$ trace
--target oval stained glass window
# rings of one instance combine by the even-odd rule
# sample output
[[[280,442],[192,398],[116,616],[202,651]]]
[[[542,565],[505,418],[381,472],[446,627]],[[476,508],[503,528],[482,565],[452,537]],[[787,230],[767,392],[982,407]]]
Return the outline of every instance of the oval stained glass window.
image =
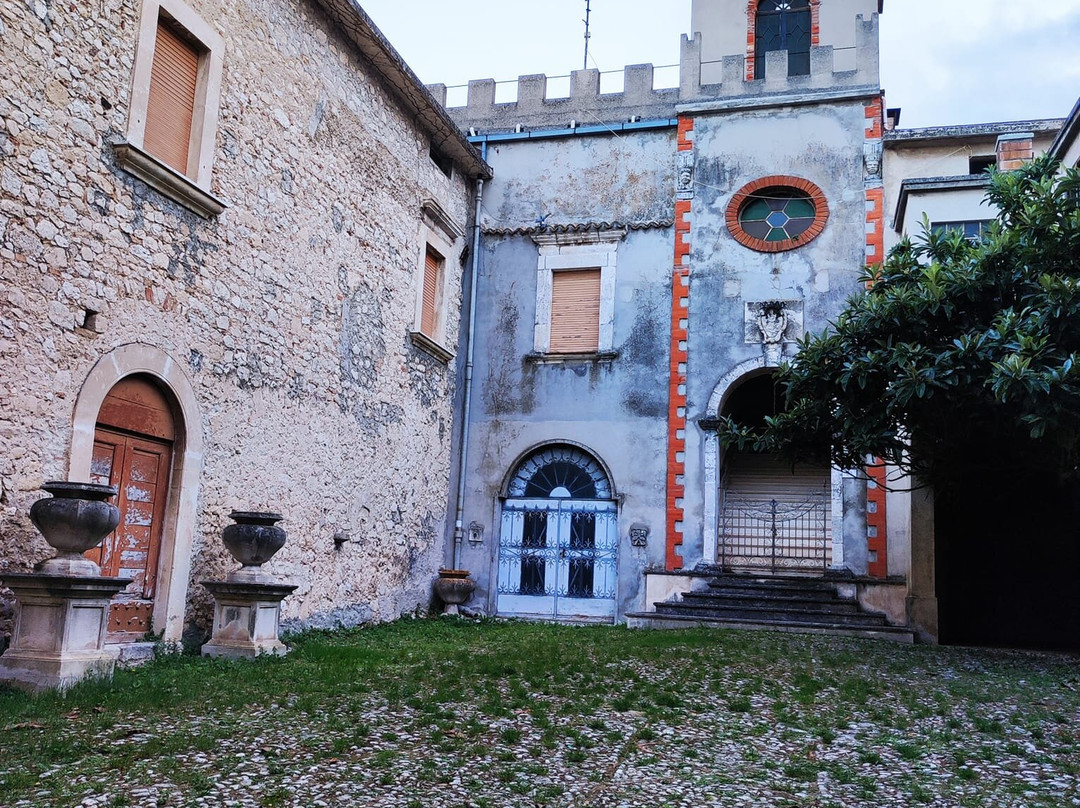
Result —
[[[728,208],[727,224],[732,234],[742,245],[758,251],[773,252],[793,249],[810,241],[823,231],[828,215],[828,209],[823,194],[817,186],[808,181],[792,177],[767,177],[749,184],[735,194]]]

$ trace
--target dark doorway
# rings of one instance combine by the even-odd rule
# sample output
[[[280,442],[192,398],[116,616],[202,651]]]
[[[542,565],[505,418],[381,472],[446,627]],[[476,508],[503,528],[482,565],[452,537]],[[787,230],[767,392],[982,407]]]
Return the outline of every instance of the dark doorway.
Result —
[[[1080,650],[1080,482],[1063,483],[1052,473],[1010,473],[1003,470],[973,472],[963,482],[935,495],[936,582],[938,599],[940,639],[943,643],[1008,647]]]

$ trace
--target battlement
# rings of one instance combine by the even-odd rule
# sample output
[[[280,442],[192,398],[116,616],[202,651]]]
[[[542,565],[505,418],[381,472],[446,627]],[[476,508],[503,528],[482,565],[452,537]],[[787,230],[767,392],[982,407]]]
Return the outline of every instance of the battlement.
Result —
[[[496,104],[496,83],[492,78],[469,81],[467,106],[447,108],[450,115],[462,128],[488,132],[513,131],[517,128],[560,128],[674,118],[680,111],[772,106],[810,101],[856,92],[876,91],[879,86],[879,39],[878,14],[857,17],[853,60],[848,52],[841,61],[831,45],[811,48],[810,74],[789,77],[787,51],[768,52],[764,78],[747,82],[747,54],[726,56],[718,62],[703,62],[701,34],[682,38],[678,88],[655,88],[653,64],[628,65],[624,70],[624,88],[622,93],[600,93],[600,71],[593,69],[572,71],[569,97],[548,97],[548,77],[541,74],[518,77],[516,101]],[[447,86],[440,83],[428,87],[438,102],[446,106]],[[853,69],[836,69],[837,60],[854,65]],[[720,77],[720,82],[703,83],[703,74],[706,79]]]

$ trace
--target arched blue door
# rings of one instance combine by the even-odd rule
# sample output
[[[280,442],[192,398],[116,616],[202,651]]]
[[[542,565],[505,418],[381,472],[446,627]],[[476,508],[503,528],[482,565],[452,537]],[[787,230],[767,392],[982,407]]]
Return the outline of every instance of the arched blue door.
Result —
[[[498,608],[499,614],[547,618],[584,619],[615,618],[617,539],[616,503],[612,500],[610,482],[597,460],[574,446],[556,446],[539,449],[524,460],[513,475],[502,511],[498,571]]]

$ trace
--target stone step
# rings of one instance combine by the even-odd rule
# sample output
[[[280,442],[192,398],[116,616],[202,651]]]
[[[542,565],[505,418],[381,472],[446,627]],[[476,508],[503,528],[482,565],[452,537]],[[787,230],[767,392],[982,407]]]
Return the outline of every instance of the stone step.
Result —
[[[714,577],[709,582],[709,587],[715,589],[769,591],[822,592],[836,593],[836,584],[832,581],[816,578],[792,576],[753,576],[728,574]]]
[[[726,607],[721,605],[684,602],[665,602],[655,604],[657,614],[666,615],[682,615],[762,623],[775,622],[779,623],[808,622],[846,626],[878,627],[886,625],[884,615],[860,612],[845,614],[816,614],[796,609],[771,608],[751,605]]]
[[[703,606],[711,605],[720,607],[735,608],[743,607],[770,608],[825,614],[856,614],[862,612],[857,602],[840,598],[835,593],[828,595],[814,593],[806,596],[770,593],[714,591],[706,592],[691,592],[683,594],[683,602]]]
[[[886,640],[908,644],[914,643],[914,632],[909,629],[887,625],[876,627],[839,626],[832,623],[807,620],[803,621],[782,623],[771,622],[767,623],[690,615],[660,614],[653,612],[632,612],[626,614],[628,628],[675,629],[699,627],[745,630],[756,630],[852,637]]]

